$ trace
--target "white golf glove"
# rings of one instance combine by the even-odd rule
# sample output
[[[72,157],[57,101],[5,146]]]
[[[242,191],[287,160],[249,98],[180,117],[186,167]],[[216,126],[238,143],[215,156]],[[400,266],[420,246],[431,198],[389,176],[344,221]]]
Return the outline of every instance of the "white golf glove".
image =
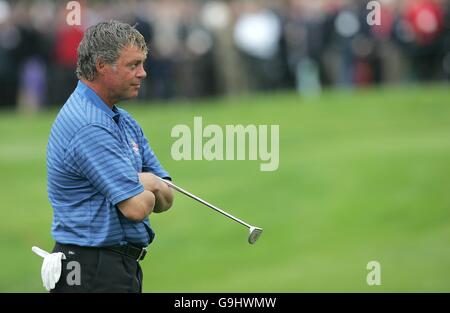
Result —
[[[41,274],[43,285],[46,289],[48,291],[55,288],[56,283],[59,281],[61,274],[62,267],[61,260],[66,258],[63,252],[59,252],[53,253],[49,253],[33,245],[32,251],[38,255],[44,258],[43,263],[41,269]]]

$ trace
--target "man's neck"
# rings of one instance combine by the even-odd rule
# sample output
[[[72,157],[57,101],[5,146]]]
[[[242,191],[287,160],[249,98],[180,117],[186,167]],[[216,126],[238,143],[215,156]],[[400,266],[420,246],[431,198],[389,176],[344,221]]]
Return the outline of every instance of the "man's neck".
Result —
[[[92,89],[108,106],[111,110],[117,101],[111,98],[108,92],[102,87],[100,83],[93,81],[89,81],[84,79],[80,80],[86,85]]]

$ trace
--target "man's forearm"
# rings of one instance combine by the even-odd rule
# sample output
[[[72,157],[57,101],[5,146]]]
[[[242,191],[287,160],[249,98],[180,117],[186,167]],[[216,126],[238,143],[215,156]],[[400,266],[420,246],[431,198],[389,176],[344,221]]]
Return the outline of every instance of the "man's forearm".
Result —
[[[173,194],[171,189],[168,185],[164,183],[157,177],[154,174],[145,172],[147,173],[139,173],[139,177],[140,181],[144,187],[144,189],[150,191],[154,194],[156,199],[154,208],[153,212],[157,213],[162,212],[168,210],[172,206],[173,200]]]

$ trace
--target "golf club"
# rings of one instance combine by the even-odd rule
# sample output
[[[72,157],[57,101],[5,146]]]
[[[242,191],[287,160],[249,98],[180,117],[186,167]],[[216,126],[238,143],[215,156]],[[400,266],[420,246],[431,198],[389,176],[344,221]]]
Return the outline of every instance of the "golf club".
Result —
[[[183,194],[201,203],[235,221],[249,228],[249,233],[248,242],[253,245],[258,239],[262,233],[263,229],[258,227],[253,226],[239,219],[217,207],[198,197],[180,187],[177,186],[170,181],[161,178],[157,176],[159,179],[174,189]]]

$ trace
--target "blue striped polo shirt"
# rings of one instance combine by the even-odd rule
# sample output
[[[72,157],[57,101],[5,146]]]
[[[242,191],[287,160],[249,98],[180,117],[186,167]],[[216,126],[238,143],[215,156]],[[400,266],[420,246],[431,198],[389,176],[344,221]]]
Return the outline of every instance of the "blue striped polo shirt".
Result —
[[[58,114],[52,126],[47,147],[47,164],[48,196],[53,209],[52,236],[58,243],[101,247],[129,243],[145,247],[155,238],[148,217],[141,222],[134,222],[124,217],[116,205],[120,202],[141,193],[144,189],[138,178],[138,172],[151,172],[162,178],[170,178],[152,150],[140,126],[125,110],[115,107],[111,110],[91,88],[79,80],[76,88]]]

